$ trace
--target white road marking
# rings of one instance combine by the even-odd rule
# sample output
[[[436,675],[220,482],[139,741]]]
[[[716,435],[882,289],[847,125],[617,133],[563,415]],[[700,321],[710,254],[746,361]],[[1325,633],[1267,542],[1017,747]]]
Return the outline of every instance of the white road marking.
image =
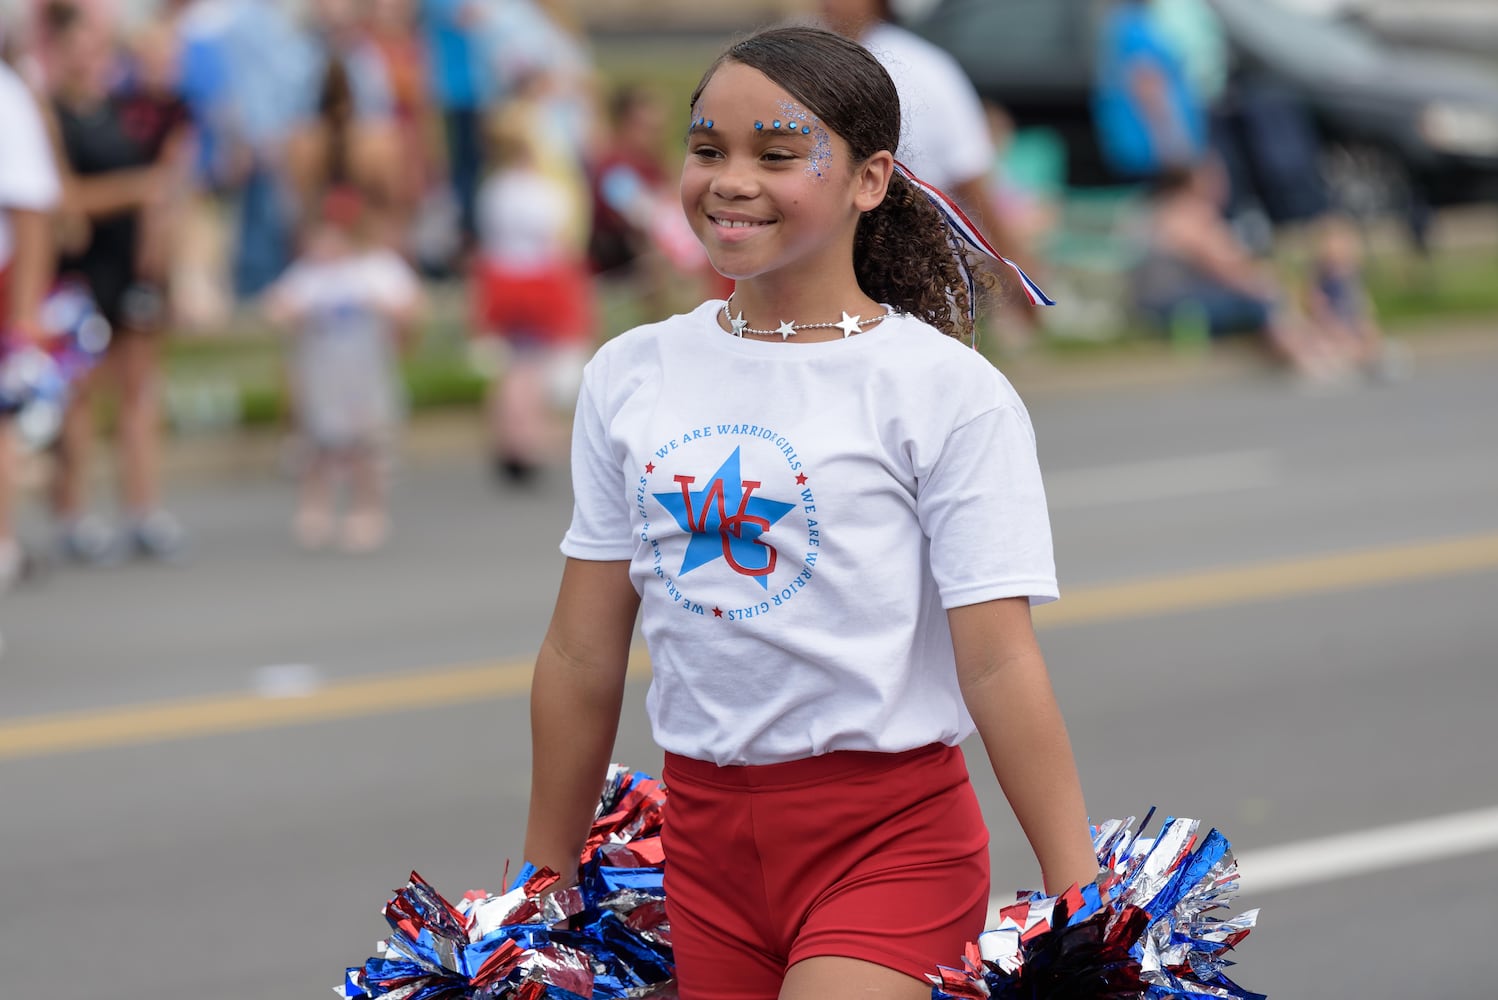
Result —
[[[1051,509],[1077,509],[1121,503],[1189,497],[1270,487],[1280,480],[1277,457],[1272,451],[1259,449],[1232,451],[1053,471],[1045,474],[1047,497]]]
[[[1253,908],[1262,894],[1430,862],[1498,850],[1498,807],[1494,807],[1288,844],[1280,846],[1237,853],[1241,887],[1234,901],[1236,909]],[[1014,903],[1013,897],[991,897],[987,926],[997,924],[999,908]]]
[[[1498,849],[1498,807],[1494,807],[1307,841],[1239,854],[1242,891],[1247,896]]]
[[[264,666],[256,669],[252,675],[252,690],[262,698],[308,698],[325,686],[325,681],[319,668],[310,664],[289,663]]]

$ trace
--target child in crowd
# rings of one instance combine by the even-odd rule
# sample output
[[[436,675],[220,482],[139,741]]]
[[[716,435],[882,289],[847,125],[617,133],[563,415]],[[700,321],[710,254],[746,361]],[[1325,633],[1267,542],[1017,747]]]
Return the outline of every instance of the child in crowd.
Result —
[[[1403,376],[1408,371],[1408,359],[1404,352],[1384,338],[1363,280],[1363,252],[1361,236],[1355,224],[1344,215],[1331,214],[1318,221],[1315,228],[1315,246],[1308,297],[1308,314],[1339,342],[1349,360],[1375,378],[1392,380]]]
[[[533,134],[518,117],[500,117],[489,138],[493,170],[481,187],[478,200],[479,249],[473,283],[475,322],[483,364],[494,373],[485,405],[489,442],[495,473],[503,482],[526,483],[565,446],[564,412],[572,405],[594,333],[593,288],[580,245],[579,202],[568,187],[542,168]]]
[[[398,254],[372,239],[373,223],[361,197],[347,186],[334,186],[323,196],[318,221],[308,229],[304,253],[266,295],[265,310],[272,322],[295,329],[290,361],[294,410],[305,449],[301,497],[293,528],[298,542],[308,549],[323,548],[337,537],[346,552],[370,552],[380,547],[387,537],[386,458],[401,421],[403,401],[399,380],[398,352],[409,344],[424,300],[415,274]],[[335,491],[344,478],[352,496],[340,529],[335,523]]]
[[[637,614],[654,669],[646,708],[665,757],[665,894],[681,1000],[831,1000],[856,997],[925,1000],[935,966],[955,963],[983,927],[990,890],[987,832],[959,744],[976,731],[1052,893],[1098,876],[1080,782],[1030,618],[1030,606],[1057,598],[1049,522],[1030,420],[1014,388],[970,344],[973,325],[966,253],[954,254],[940,200],[894,166],[901,129],[900,99],[886,70],[859,44],[814,28],[766,30],[734,45],[709,68],[693,95],[680,201],[714,268],[737,283],[730,297],[625,333],[604,345],[586,369],[573,434],[574,515],[561,547],[567,559],[554,616],[536,663],[531,699],[533,779],[525,858],[560,872],[575,872],[613,747]]]

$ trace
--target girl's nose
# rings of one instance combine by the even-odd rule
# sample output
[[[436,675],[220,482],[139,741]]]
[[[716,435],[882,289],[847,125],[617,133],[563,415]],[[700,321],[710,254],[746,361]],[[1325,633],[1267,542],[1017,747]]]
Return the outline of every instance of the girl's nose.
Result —
[[[725,199],[753,197],[757,192],[758,188],[751,164],[746,162],[741,158],[730,157],[725,160],[714,174],[710,187],[714,195]]]

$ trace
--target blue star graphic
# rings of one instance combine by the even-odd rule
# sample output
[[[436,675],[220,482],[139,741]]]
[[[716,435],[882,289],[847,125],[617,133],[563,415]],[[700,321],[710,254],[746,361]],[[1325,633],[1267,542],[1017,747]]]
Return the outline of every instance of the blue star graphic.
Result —
[[[654,493],[654,497],[675,519],[679,526],[692,534],[678,575],[683,575],[718,558],[724,558],[735,571],[754,578],[763,589],[768,589],[768,575],[774,568],[777,556],[773,546],[758,540],[769,528],[793,509],[794,504],[752,496],[759,483],[745,484],[740,471],[740,449],[736,449],[700,490],[692,490],[697,478],[677,476],[678,490],[673,493]]]

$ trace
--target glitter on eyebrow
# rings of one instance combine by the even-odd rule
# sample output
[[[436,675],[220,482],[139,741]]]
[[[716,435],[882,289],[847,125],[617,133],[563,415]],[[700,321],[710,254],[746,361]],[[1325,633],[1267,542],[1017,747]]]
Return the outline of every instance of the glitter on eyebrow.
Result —
[[[790,101],[781,101],[779,107],[788,120],[785,125],[795,132],[799,121],[801,135],[814,135],[814,146],[808,158],[807,172],[815,174],[819,178],[824,177],[833,157],[829,131],[816,117],[811,115],[799,105]],[[777,121],[776,128],[781,125]]]

